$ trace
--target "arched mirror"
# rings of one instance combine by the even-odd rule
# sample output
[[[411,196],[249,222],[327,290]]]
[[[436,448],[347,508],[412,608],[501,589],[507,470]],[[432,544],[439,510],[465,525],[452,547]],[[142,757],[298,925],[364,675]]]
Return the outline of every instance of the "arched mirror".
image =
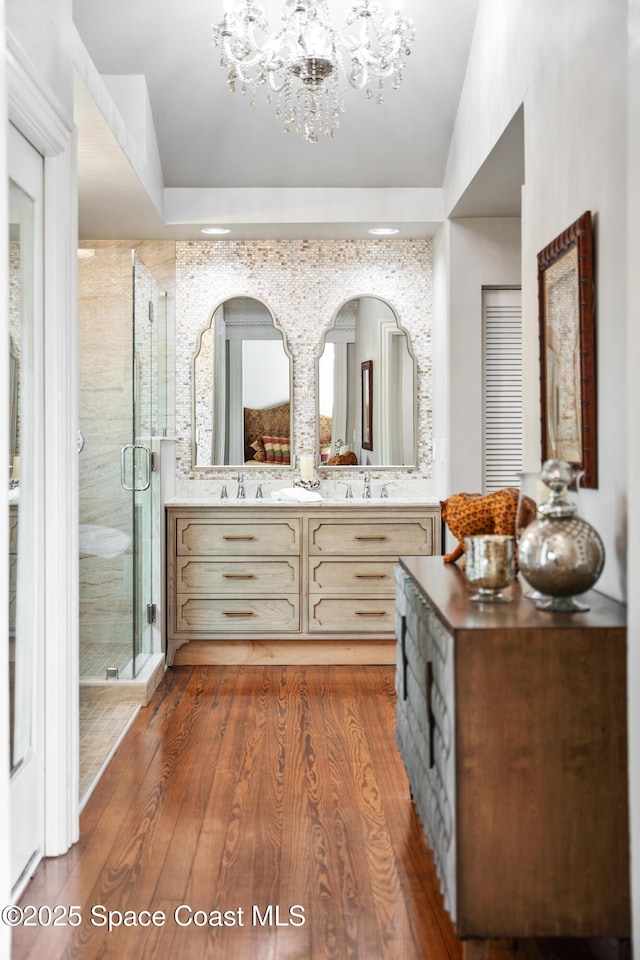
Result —
[[[248,296],[235,296],[222,302],[212,313],[209,324],[201,331],[193,361],[193,383],[192,460],[194,467],[252,466],[270,468],[289,463],[292,431],[292,364],[285,337],[272,313],[262,301]]]
[[[407,333],[400,325],[395,312],[386,301],[374,296],[360,296],[349,300],[338,311],[331,327],[326,331],[318,364],[318,456],[321,466],[416,467],[416,424],[417,418],[416,365]]]

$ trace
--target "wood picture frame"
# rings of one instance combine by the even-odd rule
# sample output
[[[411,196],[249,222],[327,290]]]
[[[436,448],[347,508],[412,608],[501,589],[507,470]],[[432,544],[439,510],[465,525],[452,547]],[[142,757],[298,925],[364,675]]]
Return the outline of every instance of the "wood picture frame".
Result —
[[[591,212],[587,211],[538,254],[538,265],[542,462],[548,459],[562,459],[584,471],[582,487],[597,488],[597,418],[596,349],[593,237]]]
[[[361,362],[361,424],[362,440],[361,445],[363,449],[373,451],[373,361],[369,360]]]

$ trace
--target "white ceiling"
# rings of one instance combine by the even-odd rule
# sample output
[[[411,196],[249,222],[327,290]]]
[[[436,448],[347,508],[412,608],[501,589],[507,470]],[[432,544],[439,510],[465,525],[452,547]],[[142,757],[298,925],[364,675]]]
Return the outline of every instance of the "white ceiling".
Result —
[[[217,50],[211,44],[211,23],[222,15],[223,0],[73,0],[74,19],[81,38],[100,75],[144,75],[152,111],[165,188],[245,189],[250,188],[323,188],[326,192],[368,187],[370,196],[395,189],[441,188],[450,140],[465,73],[478,0],[404,0],[403,12],[415,21],[417,35],[401,88],[388,91],[381,107],[350,88],[346,94],[346,112],[336,136],[311,145],[296,133],[285,134],[272,106],[259,97],[257,109],[250,112],[248,98],[228,91]],[[76,100],[76,120],[79,132],[80,230],[83,237],[183,238],[200,235],[194,223],[164,225],[91,97],[79,83]],[[343,223],[334,212],[314,224],[257,222],[248,209],[246,218],[236,215],[232,237],[321,236],[361,236],[363,223]],[[413,217],[402,235],[432,235],[435,223]],[[263,0],[272,25],[277,25],[281,0]],[[501,175],[508,179],[513,169],[513,148],[506,166],[502,149]],[[332,0],[336,24],[345,14],[346,4]],[[515,157],[515,179],[521,183],[521,158]],[[501,204],[514,212],[500,189]],[[383,0],[384,9],[390,13],[393,0]],[[465,211],[474,209],[472,198],[467,198]]]

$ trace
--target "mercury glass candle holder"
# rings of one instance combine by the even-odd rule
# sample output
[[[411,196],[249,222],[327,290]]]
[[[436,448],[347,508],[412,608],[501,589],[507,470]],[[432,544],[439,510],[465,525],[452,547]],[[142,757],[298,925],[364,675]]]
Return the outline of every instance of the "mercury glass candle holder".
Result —
[[[511,584],[515,576],[514,541],[512,537],[501,535],[480,535],[465,538],[466,558],[465,576],[476,592],[470,600],[486,603],[508,603],[512,598],[504,594],[503,590]]]

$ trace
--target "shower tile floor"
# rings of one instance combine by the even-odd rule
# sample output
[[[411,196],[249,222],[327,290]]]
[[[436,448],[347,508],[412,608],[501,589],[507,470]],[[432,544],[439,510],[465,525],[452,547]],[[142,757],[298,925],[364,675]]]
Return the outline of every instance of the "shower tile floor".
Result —
[[[132,658],[132,639],[107,641],[102,639],[93,641],[82,638],[80,649],[80,669],[82,678],[96,678],[102,680],[106,679],[106,666],[113,666],[118,667],[121,679],[126,672],[126,667],[130,666]]]
[[[110,755],[123,731],[136,712],[140,705],[139,701],[124,701],[106,702],[93,698],[91,690],[80,692],[80,756],[79,797],[81,803],[90,790]]]

